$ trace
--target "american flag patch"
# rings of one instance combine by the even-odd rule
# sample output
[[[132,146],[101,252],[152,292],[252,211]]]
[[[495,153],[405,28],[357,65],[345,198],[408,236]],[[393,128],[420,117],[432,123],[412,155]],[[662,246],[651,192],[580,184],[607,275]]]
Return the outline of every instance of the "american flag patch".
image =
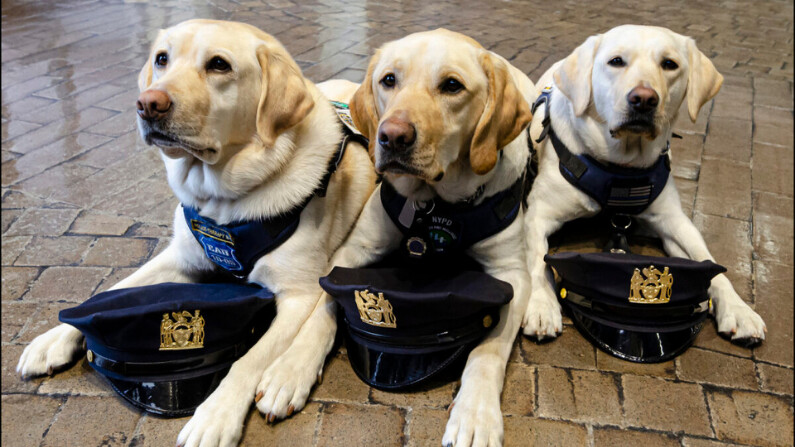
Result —
[[[644,185],[646,186],[628,187],[612,187],[607,203],[608,206],[614,206],[618,207],[625,206],[627,207],[645,205],[649,203],[653,185]]]

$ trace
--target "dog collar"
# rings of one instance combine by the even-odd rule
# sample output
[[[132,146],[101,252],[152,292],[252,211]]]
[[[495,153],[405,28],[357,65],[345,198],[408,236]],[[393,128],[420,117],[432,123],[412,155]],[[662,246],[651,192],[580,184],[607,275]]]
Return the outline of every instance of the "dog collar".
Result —
[[[403,248],[411,258],[426,258],[441,255],[461,255],[463,251],[478,242],[500,232],[511,224],[518,214],[523,196],[524,175],[510,187],[485,199],[482,203],[475,205],[468,201],[453,203],[446,202],[437,198],[426,202],[415,202],[399,194],[388,181],[382,182],[380,196],[384,208],[387,214],[404,235]]]
[[[668,143],[655,163],[647,168],[628,168],[609,163],[602,163],[587,154],[574,155],[555,134],[550,118],[549,108],[552,88],[546,87],[532,106],[532,113],[543,103],[547,104],[543,121],[543,130],[536,142],[541,142],[548,135],[558,156],[560,172],[568,182],[597,201],[604,212],[615,214],[626,214],[635,215],[644,211],[661,193],[670,175],[670,158],[668,154]]]
[[[331,159],[319,186],[297,206],[285,213],[265,218],[233,222],[222,225],[216,223],[213,219],[201,216],[199,209],[183,205],[183,213],[187,224],[191,232],[203,248],[208,259],[226,271],[240,278],[244,278],[250,273],[258,259],[284,243],[297,229],[301,213],[313,197],[325,197],[332,176],[337,169],[344,156],[347,145],[352,141],[357,141],[366,148],[369,142],[353,126],[347,104],[332,101],[331,104],[342,124],[343,136],[334,155]]]

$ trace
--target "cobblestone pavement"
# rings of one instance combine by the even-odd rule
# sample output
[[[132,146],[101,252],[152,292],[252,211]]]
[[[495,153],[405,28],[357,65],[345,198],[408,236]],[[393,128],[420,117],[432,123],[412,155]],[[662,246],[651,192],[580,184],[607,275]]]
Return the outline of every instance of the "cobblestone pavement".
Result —
[[[673,362],[643,366],[617,360],[595,349],[568,323],[560,339],[541,345],[519,336],[509,365],[503,399],[506,445],[631,445],[658,446],[793,445],[793,2],[592,1],[582,5],[572,1],[262,1],[164,2],[75,0],[56,5],[41,1],[8,0],[2,4],[2,440],[8,446],[172,446],[186,419],[166,420],[144,415],[121,401],[83,359],[54,377],[20,381],[13,369],[22,350],[32,338],[55,325],[58,311],[83,301],[127,275],[167,245],[171,212],[177,203],[166,184],[163,165],[154,149],[142,145],[134,129],[136,79],[156,30],[193,17],[239,20],[253,24],[280,38],[311,80],[362,79],[369,54],[382,43],[412,32],[443,26],[469,35],[510,60],[534,79],[588,36],[623,23],[659,24],[694,38],[727,79],[718,97],[704,108],[695,125],[684,117],[676,129],[685,139],[673,141],[674,173],[686,211],[691,213],[718,262],[726,266],[736,289],[767,321],[768,339],[756,349],[739,348],[717,335],[711,319],[691,349]],[[410,394],[383,393],[366,386],[355,377],[341,348],[327,363],[324,383],[313,391],[308,407],[288,420],[270,426],[252,409],[242,445],[393,446],[439,446],[456,383],[441,384]],[[567,246],[592,249],[598,245],[565,230],[559,240]]]

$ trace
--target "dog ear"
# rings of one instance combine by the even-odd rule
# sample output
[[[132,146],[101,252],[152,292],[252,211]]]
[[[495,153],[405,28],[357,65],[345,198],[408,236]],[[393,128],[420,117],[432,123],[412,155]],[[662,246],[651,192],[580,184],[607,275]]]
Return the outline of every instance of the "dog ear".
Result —
[[[488,52],[484,52],[479,59],[488,80],[488,97],[482,114],[476,126],[470,149],[470,163],[474,172],[481,175],[490,171],[496,164],[498,151],[515,139],[524,128],[530,123],[532,116],[527,102],[512,79],[507,64],[501,60],[492,57]]]
[[[138,83],[139,91],[142,92],[148,88],[151,85],[153,76],[153,67],[152,69],[154,55],[152,50],[145,64],[142,68],[139,74],[138,79]]]
[[[688,113],[694,123],[702,106],[719,92],[723,82],[723,77],[715,68],[711,60],[696,47],[695,41],[691,38],[687,38],[687,43],[689,63],[688,85],[686,93],[687,97]]]
[[[564,95],[571,101],[576,116],[581,116],[587,109],[591,101],[592,74],[594,63],[594,58],[603,35],[594,35],[589,38],[564,59],[562,63],[553,74],[555,84]]]
[[[154,42],[155,42],[150,49],[149,56],[145,64],[142,68],[139,74],[138,78],[138,82],[139,90],[142,92],[148,88],[151,85],[153,77],[153,68],[152,68],[155,56],[154,52],[156,43],[159,41],[163,33],[162,29],[158,31],[158,34]]]
[[[350,106],[351,117],[355,126],[369,142],[369,151],[371,156],[374,155],[375,147],[375,143],[379,118],[373,91],[373,73],[380,57],[380,51],[377,51],[369,63],[366,75],[364,80],[354,94],[351,101]]]
[[[152,82],[153,72],[152,63],[153,65],[153,55],[150,54],[149,58],[141,70],[138,77],[138,82],[139,90],[142,92],[147,89]]]
[[[314,100],[297,65],[282,47],[276,44],[270,44],[257,47],[257,55],[262,73],[261,93],[257,113],[257,131],[264,144],[269,148],[280,134],[298,124],[310,113],[314,106]]]

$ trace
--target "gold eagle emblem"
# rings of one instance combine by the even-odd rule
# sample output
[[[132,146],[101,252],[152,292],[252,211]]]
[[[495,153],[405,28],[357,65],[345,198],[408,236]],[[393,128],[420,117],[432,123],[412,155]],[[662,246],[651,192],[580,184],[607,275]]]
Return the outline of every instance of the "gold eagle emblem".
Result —
[[[164,313],[160,328],[160,346],[159,350],[181,350],[202,348],[204,339],[204,328],[205,322],[203,316],[200,316],[200,311],[196,310],[194,315],[187,311],[177,312],[172,312],[173,320],[169,317],[168,313]]]
[[[673,277],[669,272],[669,267],[664,267],[663,271],[656,269],[652,264],[647,268],[643,268],[642,272],[636,267],[630,281],[630,288],[629,301],[634,303],[651,304],[661,304],[669,302],[672,294]]]
[[[377,296],[367,290],[355,291],[355,299],[360,315],[361,320],[365,323],[375,326],[391,328],[396,328],[396,320],[391,303],[379,292]]]

